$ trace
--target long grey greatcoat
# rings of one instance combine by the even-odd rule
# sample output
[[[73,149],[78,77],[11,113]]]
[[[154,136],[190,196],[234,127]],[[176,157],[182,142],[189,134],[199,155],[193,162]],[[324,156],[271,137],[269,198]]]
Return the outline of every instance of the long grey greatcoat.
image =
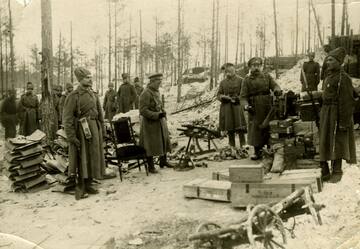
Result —
[[[79,151],[73,143],[70,143],[69,148],[69,173],[74,174],[76,173],[76,169],[78,169],[81,177],[85,179],[90,178],[102,179],[105,172],[105,165],[103,145],[103,115],[99,99],[96,93],[79,86],[76,90],[70,93],[66,99],[63,111],[63,123],[68,140],[70,141],[74,138],[77,138],[81,144]],[[86,139],[78,119],[86,117],[92,136],[90,139]]]
[[[118,112],[123,113],[125,113],[133,109],[133,106],[135,102],[137,94],[136,93],[135,87],[130,83],[123,83],[119,88],[117,95],[118,107]]]
[[[319,63],[312,61],[307,61],[309,62],[304,62],[303,66],[303,70],[305,75],[308,86],[308,90],[311,91],[317,91],[319,82],[320,82],[320,67]],[[301,91],[306,91],[306,84],[303,75],[302,71],[300,74],[300,80],[302,84],[302,88]]]
[[[156,90],[148,86],[142,93],[140,96],[139,107],[139,111],[141,116],[140,133],[140,144],[146,151],[147,156],[159,156],[164,155],[171,150],[171,147],[166,118],[159,119],[159,113],[162,112],[162,104],[159,91]]]
[[[220,130],[225,131],[233,131],[246,130],[246,123],[243,108],[239,103],[234,103],[228,102],[230,103],[221,103],[220,107],[219,120],[219,124]],[[242,79],[236,75],[231,78],[226,78],[220,82],[219,88],[217,94],[217,99],[221,102],[221,96],[224,95],[234,98],[240,98],[241,87],[242,83]]]
[[[114,89],[109,89],[105,94],[103,105],[103,106],[105,113],[105,119],[108,119],[110,122],[116,113],[116,104],[117,106],[116,99],[116,93]]]
[[[15,97],[9,97],[9,96],[5,98],[3,102],[0,106],[0,121],[3,126],[5,129],[5,139],[9,138],[13,138],[16,137],[16,127],[18,119],[17,114],[17,106]]]
[[[353,112],[355,101],[354,97],[357,96],[352,85],[351,79],[342,69],[337,71],[329,71],[324,81],[323,104],[320,114],[320,145],[319,149],[320,153],[320,160],[323,161],[339,159],[344,159],[349,163],[356,163],[356,151],[353,127]],[[338,87],[340,84],[340,90]]]
[[[270,110],[272,105],[272,96],[270,95],[270,91],[280,90],[279,86],[273,79],[269,74],[263,73],[259,73],[255,75],[251,74],[246,76],[243,81],[240,95],[242,106],[251,105],[254,109],[254,113],[249,113],[248,118],[248,144],[254,146],[261,147],[268,143],[269,137],[269,128],[260,128],[261,123],[262,124]]]
[[[39,111],[39,101],[36,95],[27,93],[26,93],[21,96],[19,104],[20,125],[20,129],[19,133],[22,135],[27,136],[32,134],[35,130],[39,128],[39,120],[40,116]]]

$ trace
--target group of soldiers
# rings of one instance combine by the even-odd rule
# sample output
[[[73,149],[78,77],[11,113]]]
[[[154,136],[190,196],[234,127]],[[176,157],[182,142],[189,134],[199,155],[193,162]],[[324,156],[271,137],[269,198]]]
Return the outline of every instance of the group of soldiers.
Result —
[[[157,173],[154,164],[154,156],[159,156],[160,168],[173,167],[167,160],[166,154],[172,150],[167,125],[167,114],[163,107],[159,91],[163,75],[159,73],[151,75],[145,90],[137,78],[132,85],[128,74],[122,74],[123,82],[116,94],[113,83],[109,84],[109,89],[105,95],[103,106],[101,106],[98,94],[92,90],[92,77],[90,71],[84,68],[80,67],[73,70],[79,84],[75,91],[70,83],[66,85],[66,91],[62,96],[60,87],[53,91],[54,97],[54,106],[58,114],[58,122],[63,124],[69,143],[69,173],[71,177],[77,177],[77,198],[81,199],[98,192],[92,185],[93,179],[103,179],[105,171],[105,163],[103,146],[104,126],[104,120],[103,109],[105,113],[105,119],[111,120],[116,113],[121,112],[125,113],[134,108],[138,108],[141,116],[140,131],[140,145],[145,149],[147,156],[148,169],[150,173]],[[237,76],[234,65],[228,62],[224,66],[224,78],[218,87],[217,98],[221,103],[219,119],[219,128],[228,133],[229,145],[235,147],[235,136],[239,135],[239,144],[242,148],[246,143],[254,147],[254,154],[250,159],[257,160],[262,158],[264,146],[269,147],[269,127],[263,124],[273,104],[273,96],[280,96],[282,92],[281,88],[271,76],[262,70],[263,60],[257,56],[248,60],[249,73],[243,79]],[[341,179],[342,171],[342,158],[349,163],[356,163],[355,144],[353,128],[352,112],[355,101],[358,97],[353,88],[351,78],[343,71],[342,66],[346,53],[343,48],[338,48],[329,52],[325,62],[326,71],[322,73],[324,77],[319,131],[320,137],[320,163],[323,179],[328,180],[332,177]],[[15,91],[10,91],[2,106],[1,111],[2,122],[6,131],[6,137],[14,137],[16,133],[17,113],[20,113],[20,132],[24,135],[28,135],[40,126],[39,102],[37,96],[33,94],[33,84],[28,82],[26,92],[21,98],[17,109],[15,102]],[[311,53],[309,62],[304,65],[301,80],[303,84],[303,90],[316,90],[321,75]],[[327,163],[330,159],[332,168],[331,173]],[[247,142],[244,136],[247,132]]]
[[[353,87],[351,78],[345,73],[342,67],[346,54],[345,49],[341,47],[330,51],[326,46],[327,55],[320,73],[320,65],[314,61],[314,54],[310,53],[308,62],[304,63],[300,79],[302,86],[302,91],[317,91],[319,82],[323,79],[319,131],[319,142],[320,164],[323,180],[339,181],[343,175],[342,164],[343,159],[350,163],[356,163],[356,153],[353,126],[353,113],[355,102],[359,97]],[[249,74],[242,79],[236,75],[234,65],[230,63],[224,65],[225,78],[220,83],[217,95],[217,99],[221,102],[219,120],[220,129],[227,132],[230,146],[235,146],[235,134],[239,135],[240,148],[245,145],[245,135],[247,132],[247,144],[254,147],[254,153],[251,157],[252,160],[257,160],[262,158],[264,146],[270,147],[269,141],[270,135],[268,125],[264,125],[264,121],[273,105],[272,96],[279,96],[283,94],[280,87],[270,75],[262,71],[262,58],[255,57],[248,60]],[[327,162],[331,160],[331,171]],[[247,111],[247,120],[244,116]]]

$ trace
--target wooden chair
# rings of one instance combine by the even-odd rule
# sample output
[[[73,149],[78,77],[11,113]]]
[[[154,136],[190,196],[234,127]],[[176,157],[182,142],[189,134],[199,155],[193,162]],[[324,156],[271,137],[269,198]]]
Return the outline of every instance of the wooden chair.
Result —
[[[121,181],[122,181],[122,167],[123,163],[121,162],[132,160],[138,160],[136,165],[128,168],[129,170],[137,167],[141,172],[141,165],[144,164],[146,173],[148,176],[148,165],[147,161],[146,152],[144,148],[138,145],[135,139],[134,132],[132,126],[130,117],[123,117],[115,121],[111,122],[112,138],[114,146],[116,153],[115,153]],[[142,163],[139,162],[142,160]]]

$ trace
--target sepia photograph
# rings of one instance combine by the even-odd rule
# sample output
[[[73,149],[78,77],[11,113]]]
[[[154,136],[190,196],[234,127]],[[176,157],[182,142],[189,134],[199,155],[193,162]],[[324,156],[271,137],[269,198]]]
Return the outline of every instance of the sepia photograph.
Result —
[[[360,0],[0,0],[0,248],[9,249],[360,249],[360,151]]]

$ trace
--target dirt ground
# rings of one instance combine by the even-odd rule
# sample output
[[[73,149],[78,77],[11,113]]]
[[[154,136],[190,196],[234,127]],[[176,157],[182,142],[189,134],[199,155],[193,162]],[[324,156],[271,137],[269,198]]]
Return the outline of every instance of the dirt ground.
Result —
[[[159,174],[146,176],[144,171],[133,170],[121,183],[119,178],[102,181],[99,186],[100,194],[76,202],[72,195],[51,192],[51,189],[26,194],[9,192],[9,182],[6,176],[0,174],[0,232],[15,235],[35,243],[44,248],[51,249],[119,248],[124,249],[164,249],[193,248],[192,243],[187,239],[201,222],[208,221],[213,221],[223,226],[245,215],[245,211],[231,208],[229,203],[183,198],[182,185],[196,177],[211,178],[212,171],[225,169],[232,164],[245,163],[249,159],[218,162],[209,162],[208,168],[198,168],[185,172],[178,172],[171,169],[161,169]],[[341,182],[336,184],[326,183],[323,192],[315,195],[316,202],[327,206],[321,212],[324,225],[316,227],[310,215],[302,215],[295,218],[296,223],[294,233],[296,237],[292,239],[288,231],[288,244],[286,248],[295,249],[314,249],[321,248],[334,249],[355,234],[360,230],[360,168],[356,165],[346,165],[345,173]],[[8,243],[0,242],[0,248],[14,248]],[[284,226],[290,228],[294,222],[291,218]],[[4,150],[3,140],[0,144],[1,158]],[[246,243],[236,248],[251,248]]]

